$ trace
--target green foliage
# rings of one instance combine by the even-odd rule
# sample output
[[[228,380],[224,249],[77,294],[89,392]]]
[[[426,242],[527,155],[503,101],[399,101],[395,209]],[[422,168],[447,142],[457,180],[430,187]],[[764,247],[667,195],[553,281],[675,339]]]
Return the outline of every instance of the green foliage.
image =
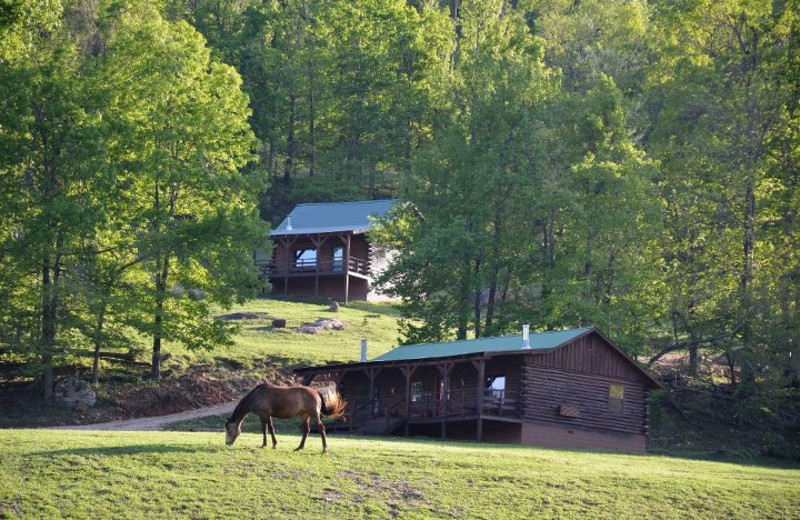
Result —
[[[624,98],[611,77],[601,73],[575,79],[547,66],[547,55],[563,51],[530,34],[520,13],[506,11],[500,2],[461,8],[459,53],[452,79],[454,96],[451,115],[434,134],[432,143],[418,153],[403,190],[422,212],[424,219],[409,227],[407,222],[389,223],[378,239],[402,245],[399,260],[382,281],[402,299],[407,315],[423,324],[407,323],[408,342],[456,337],[496,334],[529,319],[537,329],[593,323],[608,331],[629,349],[640,349],[652,320],[643,322],[642,316],[654,316],[658,310],[657,232],[661,204],[652,183],[656,168],[628,137]]]
[[[382,281],[403,303],[405,342],[500,334],[528,320],[536,330],[596,324],[630,352],[657,357],[672,350],[689,352],[693,372],[702,352],[731,359],[731,383],[776,390],[797,383],[800,331],[799,133],[800,31],[797,0],[771,2],[600,0],[361,1],[249,0],[50,2],[15,0],[0,4],[0,296],[10,304],[0,310],[0,348],[35,374],[47,375],[81,342],[95,350],[127,347],[130,327],[152,336],[156,369],[162,339],[200,350],[231,342],[229,329],[208,319],[209,308],[240,302],[258,288],[249,254],[268,240],[254,210],[274,225],[298,202],[393,197],[410,203],[374,237],[401,251]]]
[[[3,291],[12,303],[0,319],[10,325],[2,340],[10,352],[27,360],[29,372],[43,375],[45,398],[52,392],[52,370],[90,342],[97,356],[101,348],[130,346],[124,339],[127,326],[153,334],[155,351],[162,337],[204,348],[230,343],[230,331],[209,317],[209,303],[228,306],[250,294],[257,281],[250,254],[266,242],[265,226],[257,219],[256,196],[265,186],[257,170],[245,170],[256,142],[247,122],[247,99],[235,70],[212,59],[201,35],[184,22],[168,23],[146,3],[125,4],[76,4],[58,15],[62,23],[30,40],[29,59],[3,62],[0,86],[5,101],[0,116],[0,148],[3,216],[0,221]],[[160,357],[154,354],[154,377]]]
[[[651,71],[651,94],[660,106],[650,139],[649,147],[662,164],[661,187],[667,206],[667,240],[663,241],[673,346],[689,345],[695,352],[700,345],[714,352],[725,351],[743,370],[742,377],[751,384],[763,376],[773,380],[783,370],[791,379],[797,372],[791,361],[792,351],[796,357],[796,329],[784,321],[797,313],[797,263],[791,244],[798,235],[798,228],[785,219],[797,212],[797,202],[784,196],[796,192],[796,136],[786,125],[797,104],[796,78],[787,81],[793,63],[788,53],[797,29],[796,2],[778,3],[698,2],[659,11],[662,51],[659,62]]]

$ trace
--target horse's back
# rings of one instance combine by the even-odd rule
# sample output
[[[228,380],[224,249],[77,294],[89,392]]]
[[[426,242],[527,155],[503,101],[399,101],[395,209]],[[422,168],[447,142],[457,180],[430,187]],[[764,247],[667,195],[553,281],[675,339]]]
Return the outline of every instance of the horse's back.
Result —
[[[283,387],[267,384],[263,384],[260,389],[253,404],[253,410],[260,415],[267,415],[282,419],[289,418],[299,415],[315,415],[320,406],[320,399],[318,393],[313,389],[302,386]]]

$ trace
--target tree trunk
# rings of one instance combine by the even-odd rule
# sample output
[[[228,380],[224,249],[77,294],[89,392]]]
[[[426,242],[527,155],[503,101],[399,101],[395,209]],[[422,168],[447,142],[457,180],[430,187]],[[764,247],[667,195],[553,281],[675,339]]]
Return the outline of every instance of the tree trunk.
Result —
[[[167,281],[169,272],[169,254],[165,254],[163,258],[159,257],[157,265],[160,269],[156,276],[156,306],[154,320],[154,327],[153,346],[151,370],[151,378],[157,380],[161,378],[160,366],[163,331],[163,324],[164,302],[166,298]]]
[[[296,96],[293,91],[290,95],[289,104],[289,118],[287,132],[287,156],[285,162],[284,174],[283,179],[284,183],[288,185],[294,170],[295,164],[295,137],[294,132],[295,122]]]
[[[694,345],[689,348],[689,364],[688,371],[689,375],[693,377],[697,377],[698,373],[699,350],[697,346]]]
[[[97,384],[99,379],[99,362],[102,343],[102,333],[104,325],[105,311],[105,304],[98,314],[94,340],[93,366],[91,380],[92,384]]]
[[[316,111],[314,91],[315,85],[315,72],[313,60],[313,51],[312,56],[309,60],[309,88],[308,92],[309,114],[309,177],[313,177],[315,173],[315,123]]]
[[[43,261],[42,270],[42,296],[41,309],[42,331],[41,339],[42,345],[42,351],[41,360],[43,368],[42,379],[42,396],[45,402],[51,402],[53,395],[53,354],[56,330],[55,316],[54,293],[55,289],[51,276],[51,267],[49,264],[49,255],[46,255]]]
[[[47,403],[53,399],[53,386],[54,380],[53,363],[56,338],[59,302],[59,286],[61,263],[61,256],[57,253],[51,266],[49,253],[44,255],[42,266],[42,275],[41,328],[42,355],[41,360],[43,368],[42,379],[42,397]],[[58,252],[63,246],[63,239],[59,231],[55,245]]]

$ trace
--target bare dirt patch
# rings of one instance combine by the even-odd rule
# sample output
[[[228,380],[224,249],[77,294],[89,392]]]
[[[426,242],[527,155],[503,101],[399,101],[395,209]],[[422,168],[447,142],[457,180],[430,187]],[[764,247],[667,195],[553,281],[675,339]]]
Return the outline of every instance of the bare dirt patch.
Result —
[[[45,427],[89,424],[158,417],[225,404],[238,400],[256,385],[267,380],[281,384],[291,384],[295,382],[292,376],[266,365],[252,371],[231,371],[223,367],[212,365],[197,365],[176,376],[171,376],[158,382],[146,381],[110,384],[102,384],[97,387],[98,403],[94,407],[82,412],[66,408],[52,407],[42,407],[37,389],[29,387],[5,388],[0,394],[0,412],[5,416],[4,427]]]
[[[267,320],[272,318],[269,314],[261,312],[237,312],[224,315],[217,316],[217,320],[228,321],[255,320]]]
[[[372,476],[366,476],[350,471],[340,471],[338,475],[340,478],[349,480],[353,482],[366,494],[377,494],[388,495],[386,503],[389,507],[391,516],[398,516],[401,510],[403,505],[412,505],[418,507],[425,505],[427,502],[422,492],[404,480],[386,480]]]

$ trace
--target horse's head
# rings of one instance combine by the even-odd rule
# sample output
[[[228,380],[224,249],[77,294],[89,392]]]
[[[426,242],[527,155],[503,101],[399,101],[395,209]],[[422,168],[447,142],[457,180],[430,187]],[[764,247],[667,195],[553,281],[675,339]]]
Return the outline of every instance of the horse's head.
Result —
[[[226,445],[232,445],[241,433],[241,422],[238,423],[231,420],[228,420],[225,425],[226,437]]]

